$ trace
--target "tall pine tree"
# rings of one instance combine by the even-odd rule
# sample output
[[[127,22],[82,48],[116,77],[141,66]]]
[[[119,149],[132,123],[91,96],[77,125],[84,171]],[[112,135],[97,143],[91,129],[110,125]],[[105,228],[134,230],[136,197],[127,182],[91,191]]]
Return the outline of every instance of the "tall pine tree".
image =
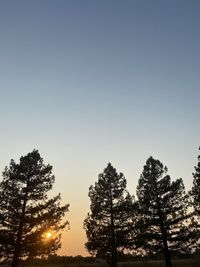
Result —
[[[195,172],[193,174],[193,183],[192,192],[194,207],[195,211],[197,215],[200,215],[200,154],[198,157],[198,162],[196,167],[195,165]],[[199,149],[200,151],[200,146]]]
[[[199,250],[200,244],[199,246],[200,234],[200,156],[199,154],[198,159],[197,166],[193,167],[195,168],[195,172],[193,174],[193,185],[192,189],[190,193],[192,198],[192,205],[194,210],[193,229],[193,239],[195,246],[195,250]],[[200,146],[199,149],[200,151]]]
[[[130,246],[131,237],[130,234],[131,218],[133,211],[133,199],[126,190],[126,179],[122,173],[117,173],[115,168],[109,163],[102,173],[99,174],[98,181],[94,184],[96,185],[89,188],[89,195],[91,202],[90,208],[91,212],[87,216],[84,222],[84,225],[88,240],[86,247],[90,253],[100,257],[106,257],[112,267],[116,267],[117,263],[117,254]]]
[[[48,198],[47,194],[50,189],[51,191],[54,181],[54,177],[52,174],[52,165],[45,165],[42,158],[37,150],[33,150],[32,152],[20,158],[19,165],[12,159],[9,167],[6,167],[3,173],[3,180],[0,184],[0,241],[1,257],[9,259],[12,263],[12,267],[17,267],[19,263],[20,258],[25,257],[32,257],[44,255],[55,252],[61,245],[60,240],[61,236],[60,231],[65,228],[68,222],[63,220],[65,214],[68,210],[68,205],[61,206],[60,201],[60,194],[52,198]]]
[[[141,215],[141,231],[140,242],[143,241],[141,245],[146,252],[154,254],[163,253],[164,255],[166,266],[171,267],[171,253],[184,253],[187,249],[187,243],[189,236],[186,220],[189,216],[187,213],[188,205],[188,199],[184,189],[182,178],[172,182],[169,175],[167,175],[167,168],[159,161],[151,157],[147,160],[137,186],[137,193]]]

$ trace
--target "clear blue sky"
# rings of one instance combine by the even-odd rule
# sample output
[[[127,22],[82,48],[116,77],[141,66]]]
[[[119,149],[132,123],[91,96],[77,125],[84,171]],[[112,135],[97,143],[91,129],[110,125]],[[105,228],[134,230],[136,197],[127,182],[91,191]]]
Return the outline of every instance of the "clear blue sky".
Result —
[[[53,165],[56,178],[54,193],[61,192],[64,202],[69,202],[71,206],[68,216],[71,223],[71,229],[65,236],[61,253],[71,255],[84,254],[84,232],[82,228],[82,222],[89,210],[88,189],[97,179],[97,175],[104,169],[109,161],[127,177],[129,191],[134,195],[137,181],[148,156],[152,155],[167,165],[172,179],[183,177],[187,189],[191,188],[193,167],[197,163],[198,147],[200,143],[200,125],[199,121],[200,107],[200,0],[176,0],[170,1],[158,0],[98,0],[76,0],[10,1],[0,2],[0,166],[2,171],[12,157],[17,161],[20,156],[26,154],[35,148],[39,150],[45,161]]]

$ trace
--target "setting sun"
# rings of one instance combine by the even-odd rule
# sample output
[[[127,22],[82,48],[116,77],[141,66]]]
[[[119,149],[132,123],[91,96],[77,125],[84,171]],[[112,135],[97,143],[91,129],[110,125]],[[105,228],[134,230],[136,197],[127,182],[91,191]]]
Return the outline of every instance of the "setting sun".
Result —
[[[45,232],[44,232],[42,236],[43,241],[46,242],[51,241],[49,240],[53,238],[53,233],[49,231]]]
[[[52,237],[52,233],[51,232],[47,232],[46,234],[46,238],[51,238]]]

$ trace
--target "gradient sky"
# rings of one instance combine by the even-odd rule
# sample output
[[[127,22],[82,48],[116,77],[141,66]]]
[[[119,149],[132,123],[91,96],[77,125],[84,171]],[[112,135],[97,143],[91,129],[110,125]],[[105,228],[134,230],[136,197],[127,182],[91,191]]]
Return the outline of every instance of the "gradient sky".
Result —
[[[34,148],[38,149],[45,162],[53,165],[56,177],[53,194],[61,192],[63,203],[70,203],[70,211],[67,215],[71,225],[71,230],[64,234],[63,246],[59,254],[74,255],[80,254],[86,255],[84,244],[86,240],[83,228],[83,221],[89,209],[88,187],[96,182],[98,175],[110,161],[117,170],[124,173],[127,180],[130,193],[135,194],[135,189],[145,161],[150,155],[162,161],[168,167],[172,180],[182,177],[188,190],[192,186],[192,173],[197,162],[198,148],[200,144],[200,125],[199,121],[200,109],[200,1],[196,0],[154,0],[150,1],[138,0],[74,0],[68,1],[60,0],[0,1],[0,166],[0,172],[9,164],[11,158],[18,160],[20,156],[31,152]]]

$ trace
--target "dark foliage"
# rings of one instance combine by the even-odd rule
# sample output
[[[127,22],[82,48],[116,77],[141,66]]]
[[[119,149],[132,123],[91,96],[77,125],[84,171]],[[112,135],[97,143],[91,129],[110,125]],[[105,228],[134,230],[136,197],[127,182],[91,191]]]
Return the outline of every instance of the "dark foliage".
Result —
[[[198,251],[200,250],[200,244],[199,246],[200,238],[200,156],[199,154],[198,159],[197,166],[193,167],[195,168],[195,172],[193,174],[193,185],[192,189],[190,193],[192,201],[191,201],[193,209],[194,209],[193,228],[193,240],[196,246],[195,245],[195,250]],[[199,149],[200,151],[200,146]]]
[[[94,184],[96,185],[89,188],[89,195],[91,202],[90,208],[91,210],[84,222],[84,228],[85,228],[88,240],[86,247],[91,254],[101,258],[106,258],[108,262],[112,266],[116,266],[117,262],[117,254],[130,246],[131,241],[130,228],[132,221],[134,207],[133,199],[127,191],[126,188],[126,179],[122,173],[117,173],[115,168],[109,163],[103,173],[99,174],[98,181]]]
[[[69,205],[61,206],[60,201],[60,194],[52,198],[48,198],[47,194],[50,189],[51,191],[54,181],[54,177],[52,174],[52,166],[48,165],[44,165],[43,160],[37,150],[33,150],[32,152],[20,158],[19,165],[12,159],[9,167],[6,167],[3,173],[3,180],[0,185],[0,248],[1,258],[11,260],[13,267],[18,267],[19,258],[40,256],[53,253],[60,247],[60,239],[61,237],[60,230],[64,229],[68,223],[67,221],[61,221],[68,210]],[[52,237],[48,239],[44,237],[47,231],[52,231]]]
[[[191,215],[187,214],[188,208],[188,198],[185,192],[182,178],[172,182],[169,175],[167,175],[167,169],[161,162],[150,157],[147,161],[140,178],[137,188],[137,194],[141,213],[140,218],[141,232],[138,240],[140,241],[139,245],[149,254],[155,254],[164,253],[166,262],[166,266],[171,266],[171,259],[170,252],[174,254],[179,253],[188,253],[188,243],[190,236],[188,229],[187,220]]]
[[[194,179],[193,180],[192,194],[193,198],[194,208],[197,215],[200,215],[200,154],[198,157],[198,162],[196,167],[195,165],[195,172],[193,174]],[[199,149],[200,151],[200,148]]]

